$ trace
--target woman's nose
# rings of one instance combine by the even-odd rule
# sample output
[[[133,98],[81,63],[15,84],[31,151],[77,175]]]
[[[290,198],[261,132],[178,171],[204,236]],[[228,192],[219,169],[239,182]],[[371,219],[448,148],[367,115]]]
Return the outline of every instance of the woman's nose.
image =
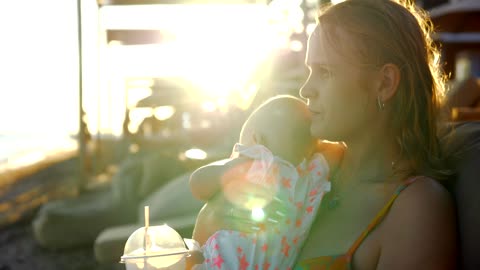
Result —
[[[313,97],[314,93],[312,90],[311,86],[309,82],[310,81],[308,78],[300,89],[299,93],[301,97],[307,99]]]

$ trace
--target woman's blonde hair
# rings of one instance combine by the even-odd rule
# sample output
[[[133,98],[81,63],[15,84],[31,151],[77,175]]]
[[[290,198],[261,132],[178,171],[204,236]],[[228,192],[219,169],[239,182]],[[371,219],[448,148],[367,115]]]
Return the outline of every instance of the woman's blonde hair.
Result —
[[[321,8],[317,21],[320,26],[326,25],[329,30],[325,31],[328,39],[335,44],[340,44],[339,49],[344,56],[356,57],[352,64],[357,64],[361,67],[380,67],[387,63],[393,63],[400,69],[401,77],[397,93],[387,104],[390,108],[391,118],[391,125],[403,157],[409,160],[414,173],[422,174],[441,179],[447,177],[451,172],[444,166],[444,159],[439,141],[439,118],[446,91],[446,78],[440,63],[440,54],[432,39],[433,26],[426,12],[410,1],[394,0],[348,0],[337,4]],[[355,55],[350,51],[342,50],[342,42],[335,34],[334,27],[338,27],[350,34],[350,42],[355,45]]]

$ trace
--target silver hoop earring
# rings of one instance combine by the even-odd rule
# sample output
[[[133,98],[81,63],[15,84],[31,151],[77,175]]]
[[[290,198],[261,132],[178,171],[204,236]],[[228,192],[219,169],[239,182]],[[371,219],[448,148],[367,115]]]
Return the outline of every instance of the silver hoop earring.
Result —
[[[377,95],[377,108],[379,111],[383,111],[385,108],[385,103],[382,102],[379,95],[378,97]]]

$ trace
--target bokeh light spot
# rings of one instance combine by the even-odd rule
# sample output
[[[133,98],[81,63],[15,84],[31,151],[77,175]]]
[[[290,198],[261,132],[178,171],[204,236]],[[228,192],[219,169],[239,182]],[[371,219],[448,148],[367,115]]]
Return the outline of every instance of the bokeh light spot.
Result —
[[[208,154],[204,151],[200,149],[195,148],[191,148],[193,149],[190,149],[185,152],[185,156],[188,158],[192,159],[201,160],[206,159],[207,155]]]

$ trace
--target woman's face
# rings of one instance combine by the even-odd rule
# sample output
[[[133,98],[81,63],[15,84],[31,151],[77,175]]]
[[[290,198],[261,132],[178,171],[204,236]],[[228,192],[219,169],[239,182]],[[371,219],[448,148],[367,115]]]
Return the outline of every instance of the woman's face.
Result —
[[[373,90],[367,85],[369,73],[355,65],[355,56],[351,40],[346,32],[337,27],[326,29],[336,31],[337,40],[343,44],[333,44],[318,25],[313,34],[309,39],[306,60],[306,64],[310,71],[309,77],[300,91],[301,96],[308,99],[308,104],[312,114],[311,134],[315,137],[335,141],[347,141],[363,130],[367,129],[377,113],[375,103],[376,97]],[[342,51],[338,50],[341,45]]]

